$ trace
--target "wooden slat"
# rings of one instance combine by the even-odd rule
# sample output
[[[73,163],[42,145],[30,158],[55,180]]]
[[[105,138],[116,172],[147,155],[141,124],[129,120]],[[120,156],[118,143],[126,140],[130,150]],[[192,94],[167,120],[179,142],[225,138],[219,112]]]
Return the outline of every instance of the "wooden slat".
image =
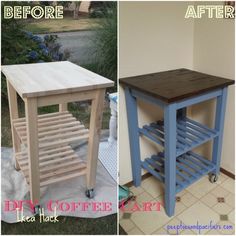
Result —
[[[67,123],[63,123],[55,125],[51,125],[47,127],[38,128],[39,132],[42,133],[40,132],[45,132],[49,130],[61,129],[62,128],[68,127],[75,126],[80,124],[81,123],[77,121],[69,122],[67,120]]]
[[[83,129],[84,129],[84,125],[77,125],[76,122],[74,126],[64,128],[64,127],[54,130],[47,131],[43,132],[40,132],[38,135],[39,138],[46,136],[52,136],[50,135],[65,133],[71,131],[71,132],[73,131],[77,131]],[[26,131],[23,131],[19,132],[20,136],[24,139],[26,135]]]
[[[64,113],[57,113],[57,115],[54,114],[56,113],[50,113],[53,115],[49,116],[43,117],[38,116],[38,123],[41,123],[49,121],[55,120],[55,118],[60,119],[64,119],[69,117],[73,117],[72,116],[70,113],[66,112]],[[24,126],[26,121],[24,116],[24,118],[21,118],[13,121],[16,127],[20,126]]]
[[[45,115],[39,119],[40,121],[38,124],[38,132],[39,148],[42,149],[50,148],[50,146],[57,147],[65,144],[69,144],[70,142],[79,141],[84,139],[86,140],[88,139],[89,131],[78,121],[71,114],[67,112],[61,112],[51,113],[49,116]],[[23,122],[21,117],[20,120],[22,122],[17,122],[17,119],[15,119],[14,124],[15,129],[22,142],[27,146],[27,133],[26,122]]]
[[[84,166],[85,166],[84,162],[77,157],[77,158],[72,160],[69,162],[59,163],[55,165],[45,166],[41,167],[40,170],[40,174],[45,173],[46,173],[57,170],[57,169],[71,167],[69,166],[74,166],[84,164]],[[25,174],[26,177],[28,177],[29,173],[28,174],[28,169],[27,167],[29,166],[27,166],[22,169],[22,170]]]
[[[39,165],[40,170],[42,168],[40,167],[48,166],[54,164],[55,164],[55,168],[56,167],[56,163],[60,163],[58,164],[73,160],[77,158],[78,158],[74,153],[68,156],[63,157],[55,159],[51,159],[47,161],[41,162]],[[21,169],[23,170],[27,170],[28,168],[28,163],[26,162],[21,162],[20,165],[21,165]]]
[[[79,130],[84,128],[84,125],[74,125],[74,126],[63,128],[65,127],[60,128],[60,129],[43,132],[39,132],[41,133],[38,135],[39,138],[45,136],[49,135],[49,136],[53,134],[60,133],[65,133],[69,131]]]
[[[75,136],[79,135],[77,136],[81,135],[88,134],[88,130],[86,129],[82,129],[84,130],[80,130],[72,132],[64,132],[66,133],[60,132],[60,134],[56,135],[47,136],[42,138],[39,138],[39,142],[43,142],[52,140],[57,139],[67,139],[65,138]]]
[[[55,153],[51,155],[47,155],[43,156],[40,157],[40,163],[44,162],[45,161],[57,158],[59,158],[60,161],[61,157],[69,155],[74,153],[74,152],[71,148],[70,150],[63,152]],[[22,166],[23,165],[28,164],[28,159],[26,155],[25,159],[21,159],[20,161]]]
[[[48,126],[59,124],[69,122],[76,121],[76,118],[72,117],[68,117],[68,118],[63,119],[59,119],[55,118],[57,119],[53,121],[49,121],[44,123],[40,123],[38,124],[38,128]],[[15,127],[17,131],[26,129],[25,125],[19,126],[18,128],[17,123],[15,123]]]
[[[64,111],[62,112],[56,112],[50,113],[39,115],[38,116],[38,120],[43,119],[41,118],[54,117],[60,115],[66,114],[70,113],[68,111]],[[23,117],[21,118],[13,119],[13,123],[17,123],[22,121],[26,121],[25,117]]]
[[[43,148],[54,147],[66,144],[77,141],[86,140],[88,140],[89,136],[90,135],[87,134],[83,135],[79,137],[74,137],[62,140],[60,140],[48,143],[42,144],[39,145],[39,148]]]
[[[39,157],[41,157],[45,155],[49,155],[59,152],[68,151],[66,150],[71,150],[71,147],[69,146],[64,146],[62,147],[56,148],[45,151],[40,151],[39,153]],[[16,153],[16,155],[17,159],[22,160],[26,159],[28,158],[27,153],[28,152],[18,152],[20,153]]]
[[[73,171],[81,171],[81,169],[85,169],[86,167],[84,163],[81,163],[81,165],[74,165],[67,168],[60,169],[53,171],[43,174],[40,175],[40,179],[41,181],[46,178],[57,177],[59,175],[72,172]]]
[[[83,170],[79,172],[76,171],[75,173],[68,174],[64,176],[58,177],[54,179],[50,179],[42,182],[40,183],[40,187],[42,187],[55,183],[71,179],[77,177],[84,175],[87,173],[86,170]]]
[[[39,158],[39,163],[40,183],[40,187],[57,182],[86,174],[86,163],[80,159],[74,151],[70,146],[65,146],[58,148],[49,150],[42,152]],[[16,157],[23,172],[29,184],[29,171],[28,158],[26,152],[22,153],[17,153]]]

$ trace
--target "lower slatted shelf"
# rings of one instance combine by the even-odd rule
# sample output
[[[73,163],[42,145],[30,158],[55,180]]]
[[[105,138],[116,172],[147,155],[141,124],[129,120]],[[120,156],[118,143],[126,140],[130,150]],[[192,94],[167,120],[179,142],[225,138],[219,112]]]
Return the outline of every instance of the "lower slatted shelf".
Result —
[[[182,154],[187,152],[200,145],[210,140],[211,140],[218,135],[218,131],[217,130],[208,128],[208,127],[186,117],[185,118],[179,119],[177,121],[177,133],[176,156],[182,155]],[[145,125],[141,128],[139,130],[140,134],[141,134],[147,137],[151,140],[163,146],[164,146],[165,142],[165,138],[164,125],[163,121],[157,121],[159,122],[148,124],[150,125]]]
[[[72,142],[86,140],[88,139],[89,133],[88,129],[85,129],[84,125],[74,117],[67,111],[63,112],[58,112],[41,115],[38,116],[38,131],[39,149],[46,149],[63,145],[66,145]],[[20,118],[13,120],[13,125],[16,132],[24,145],[27,146],[27,133],[26,118]]]
[[[70,146],[62,146],[62,147],[50,149],[45,151],[39,151],[39,161],[40,183],[40,187],[44,187],[44,186],[65,180],[77,177],[86,174],[86,163],[80,159],[74,151]],[[20,153],[16,153],[16,158],[23,173],[28,183],[30,182],[29,177],[29,165],[27,152],[22,152]]]
[[[177,193],[184,189],[202,177],[215,169],[215,165],[210,161],[195,153],[191,151],[188,152],[176,158],[176,193]],[[159,155],[154,155],[150,158],[146,158],[142,163],[142,167],[145,169],[155,177],[160,180],[160,181],[165,182],[164,162],[164,154],[162,153],[157,154]]]

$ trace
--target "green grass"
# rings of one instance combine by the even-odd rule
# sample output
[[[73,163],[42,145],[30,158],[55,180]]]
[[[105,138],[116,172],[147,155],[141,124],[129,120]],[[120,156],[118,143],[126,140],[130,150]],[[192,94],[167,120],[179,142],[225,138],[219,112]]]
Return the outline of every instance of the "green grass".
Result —
[[[68,17],[63,19],[57,20],[50,19],[48,20],[37,20],[30,22],[26,22],[25,26],[25,30],[30,31],[33,33],[39,33],[37,34],[44,33],[51,33],[60,32],[75,31],[86,30],[90,30],[94,29],[98,27],[102,19],[100,18],[95,18],[79,17],[79,19],[74,19],[70,17]]]
[[[67,235],[71,234],[78,235],[78,234],[91,235],[97,234],[98,235],[117,235],[117,214],[113,214],[105,217],[90,219],[86,218],[64,217],[58,217],[59,221],[58,223],[40,223],[38,217],[36,217],[36,221],[32,223],[17,223],[11,224],[3,222],[2,223],[1,231],[2,235],[22,234],[26,235],[35,234],[39,234],[48,235],[53,234]]]

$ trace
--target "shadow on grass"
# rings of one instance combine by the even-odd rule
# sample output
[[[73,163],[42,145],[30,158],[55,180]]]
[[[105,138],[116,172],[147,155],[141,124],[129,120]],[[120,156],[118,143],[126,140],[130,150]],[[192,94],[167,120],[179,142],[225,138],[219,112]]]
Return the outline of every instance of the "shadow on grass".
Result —
[[[36,217],[36,221],[32,223],[15,223],[11,224],[2,222],[1,231],[2,235],[11,235],[15,234],[20,235],[22,234],[27,235],[31,235],[29,234],[35,235],[39,234],[48,235],[52,234],[69,235],[73,234],[76,235],[80,234],[89,235],[95,235],[93,234],[102,235],[117,235],[117,214],[107,216],[103,217],[94,219],[82,218],[68,217],[58,216],[59,222],[55,223],[40,223],[39,218],[40,217]]]
[[[37,24],[31,23],[33,24],[28,24],[26,28],[26,30],[32,32],[33,34],[42,33],[48,32],[50,31],[50,27],[43,27]]]

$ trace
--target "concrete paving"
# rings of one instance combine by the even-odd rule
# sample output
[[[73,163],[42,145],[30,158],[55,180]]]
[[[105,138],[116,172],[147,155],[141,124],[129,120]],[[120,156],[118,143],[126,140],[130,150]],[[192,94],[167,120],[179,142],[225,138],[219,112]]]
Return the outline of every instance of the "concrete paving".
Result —
[[[95,33],[94,31],[77,31],[75,32],[52,33],[49,33],[58,35],[58,42],[62,45],[62,49],[64,50],[68,50],[70,52],[70,56],[68,59],[71,61],[81,65],[86,64],[88,64],[92,62],[93,58],[90,51],[91,50],[92,40]],[[42,37],[46,34],[42,34],[40,36]]]

